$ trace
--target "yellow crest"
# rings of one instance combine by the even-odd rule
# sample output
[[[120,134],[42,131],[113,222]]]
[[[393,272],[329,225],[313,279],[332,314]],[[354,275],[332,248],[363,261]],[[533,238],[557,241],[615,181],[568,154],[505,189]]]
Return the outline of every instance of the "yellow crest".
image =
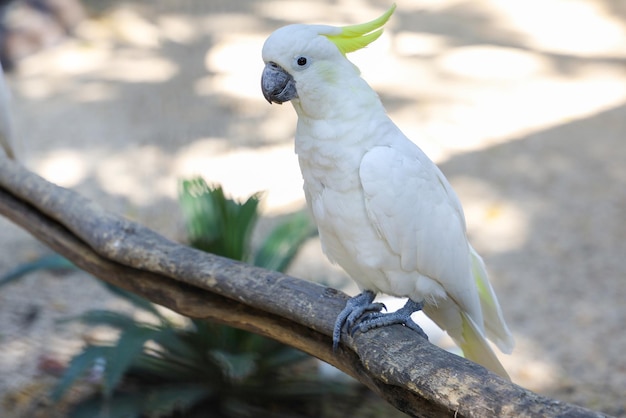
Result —
[[[341,27],[341,33],[337,35],[326,35],[326,37],[336,45],[342,54],[346,54],[363,48],[380,37],[383,31],[382,27],[389,19],[395,10],[396,6],[394,3],[385,13],[376,19],[366,23]]]

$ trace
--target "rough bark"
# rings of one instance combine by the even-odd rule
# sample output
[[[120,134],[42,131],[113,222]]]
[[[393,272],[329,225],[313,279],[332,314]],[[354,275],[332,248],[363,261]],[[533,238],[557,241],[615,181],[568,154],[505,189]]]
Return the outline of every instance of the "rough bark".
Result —
[[[0,155],[0,213],[89,273],[189,317],[209,319],[270,337],[297,348],[331,364],[362,382],[397,408],[413,416],[426,417],[454,416],[459,417],[600,417],[605,415],[541,396],[502,379],[478,365],[436,347],[402,326],[393,326],[347,337],[336,353],[332,351],[331,335],[335,319],[348,297],[337,290],[201,252],[173,242],[145,227],[109,212],[74,192],[51,184],[17,163]]]

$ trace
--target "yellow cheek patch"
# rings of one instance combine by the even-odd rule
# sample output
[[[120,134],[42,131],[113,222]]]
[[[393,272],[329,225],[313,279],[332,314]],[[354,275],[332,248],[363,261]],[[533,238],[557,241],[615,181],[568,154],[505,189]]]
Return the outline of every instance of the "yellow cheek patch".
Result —
[[[346,54],[363,48],[371,43],[380,37],[383,31],[382,27],[389,19],[395,10],[397,5],[393,4],[385,13],[376,19],[369,22],[355,25],[346,26],[341,28],[341,33],[337,35],[326,35],[326,37],[336,45],[342,54]]]
[[[320,63],[318,72],[319,74],[326,83],[332,83],[336,80],[337,72],[335,66],[329,63]]]

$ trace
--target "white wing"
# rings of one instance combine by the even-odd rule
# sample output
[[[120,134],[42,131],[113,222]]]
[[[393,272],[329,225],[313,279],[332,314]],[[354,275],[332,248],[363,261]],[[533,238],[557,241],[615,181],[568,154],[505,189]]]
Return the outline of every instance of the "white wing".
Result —
[[[409,140],[395,142],[393,148],[386,146],[375,147],[366,153],[360,165],[360,176],[365,196],[366,209],[379,234],[387,243],[390,249],[401,258],[401,271],[418,273],[436,281],[445,289],[448,296],[482,328],[483,321],[479,298],[472,275],[470,252],[466,236],[464,216],[457,196],[439,169],[419,148]]]

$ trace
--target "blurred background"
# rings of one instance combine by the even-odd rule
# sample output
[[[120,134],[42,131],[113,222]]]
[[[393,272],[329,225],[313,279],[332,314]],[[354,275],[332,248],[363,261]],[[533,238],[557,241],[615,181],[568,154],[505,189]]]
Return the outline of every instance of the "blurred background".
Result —
[[[626,3],[622,0],[396,0],[398,8],[379,41],[349,57],[380,96],[394,122],[440,166],[459,194],[465,208],[470,240],[485,260],[517,345],[512,356],[500,356],[515,383],[545,395],[617,416],[626,416],[626,265]],[[264,191],[261,230],[270,228],[285,214],[305,209],[300,174],[293,148],[296,115],[290,105],[270,106],[260,93],[261,46],[272,30],[289,23],[353,24],[377,18],[391,3],[377,0],[309,1],[305,0],[229,1],[16,0],[1,3],[0,55],[12,93],[17,157],[29,168],[54,183],[76,190],[107,208],[142,223],[175,240],[185,241],[176,190],[180,179],[200,175],[239,198]],[[40,271],[0,290],[0,412],[19,414],[19,393],[41,378],[41,358],[69,359],[83,345],[84,329],[57,325],[57,319],[98,307],[130,309],[80,272],[59,276]],[[292,275],[338,287],[353,295],[357,290],[352,281],[323,258],[316,237],[309,240],[289,271]],[[4,219],[0,219],[0,274],[47,251],[42,245]],[[436,337],[437,344],[449,346],[445,337]]]

